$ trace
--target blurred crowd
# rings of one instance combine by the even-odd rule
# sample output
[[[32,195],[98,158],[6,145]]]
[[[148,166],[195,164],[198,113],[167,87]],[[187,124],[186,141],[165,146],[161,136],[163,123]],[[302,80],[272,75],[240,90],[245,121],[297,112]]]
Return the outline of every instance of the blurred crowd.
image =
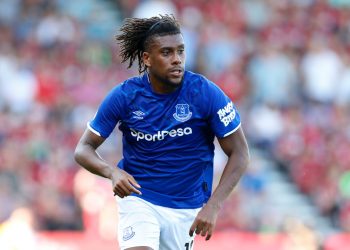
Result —
[[[52,0],[1,0],[0,6],[0,131],[0,222],[5,221],[16,208],[27,207],[34,213],[36,227],[43,230],[78,229],[83,227],[82,217],[83,209],[74,190],[74,181],[79,168],[72,158],[76,142],[105,94],[113,86],[138,72],[136,68],[128,70],[126,65],[121,64],[116,43],[114,37],[123,19],[131,16],[144,17],[160,13],[173,13],[181,22],[186,45],[187,61],[186,68],[203,74],[216,83],[231,97],[240,111],[250,145],[267,153],[277,162],[279,167],[320,210],[322,214],[331,218],[334,226],[350,232],[350,2],[346,0],[241,0],[234,1],[176,0],[172,1],[150,0],[85,0],[74,1]],[[257,209],[264,190],[263,171],[252,171],[247,174],[239,188],[230,198],[222,214],[228,214],[231,210],[230,220],[221,220],[217,226],[257,231],[264,230],[264,218],[255,216],[241,208],[242,195],[249,195],[248,199],[256,197]],[[116,162],[120,157],[119,133],[115,132],[117,138],[113,138],[102,152],[109,161]],[[111,5],[114,19],[108,20],[102,18],[111,13]],[[113,29],[103,29],[104,23]]]

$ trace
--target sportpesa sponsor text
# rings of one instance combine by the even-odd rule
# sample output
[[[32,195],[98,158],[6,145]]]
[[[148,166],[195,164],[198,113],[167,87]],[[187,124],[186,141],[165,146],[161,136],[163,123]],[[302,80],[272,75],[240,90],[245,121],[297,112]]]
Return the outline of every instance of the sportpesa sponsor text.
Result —
[[[166,136],[174,137],[179,136],[189,135],[192,134],[192,128],[188,127],[183,128],[173,129],[169,131],[166,130],[158,131],[154,134],[149,134],[134,130],[135,129],[130,128],[131,134],[134,138],[135,136],[137,141],[141,140],[152,141],[159,141],[164,140]]]
[[[166,130],[158,131],[154,134],[143,133],[132,128],[130,128],[131,134],[134,138],[135,136],[137,141],[143,140],[150,141],[159,141],[164,140],[166,136],[175,137],[179,136],[179,137],[192,134],[192,128],[190,127],[184,127],[186,128],[181,128],[173,129],[169,131]],[[225,107],[222,108],[217,111],[217,114],[220,120],[224,125],[225,127],[234,120],[236,116],[236,112],[233,105],[232,101],[227,103]],[[180,107],[185,107],[189,108],[186,106],[182,106]]]

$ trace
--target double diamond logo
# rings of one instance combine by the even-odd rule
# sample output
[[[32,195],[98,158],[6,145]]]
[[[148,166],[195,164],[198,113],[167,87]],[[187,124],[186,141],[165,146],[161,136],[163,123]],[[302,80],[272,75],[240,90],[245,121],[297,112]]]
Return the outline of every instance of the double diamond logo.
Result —
[[[145,113],[140,110],[136,110],[138,111],[131,112],[135,115],[131,118],[139,119],[143,119],[145,115]]]

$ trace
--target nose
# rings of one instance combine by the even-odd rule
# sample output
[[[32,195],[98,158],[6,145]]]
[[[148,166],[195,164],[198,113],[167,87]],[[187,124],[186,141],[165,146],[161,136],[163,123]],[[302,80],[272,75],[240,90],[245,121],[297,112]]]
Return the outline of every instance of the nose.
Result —
[[[183,59],[178,53],[175,53],[174,57],[173,58],[173,64],[181,64]]]

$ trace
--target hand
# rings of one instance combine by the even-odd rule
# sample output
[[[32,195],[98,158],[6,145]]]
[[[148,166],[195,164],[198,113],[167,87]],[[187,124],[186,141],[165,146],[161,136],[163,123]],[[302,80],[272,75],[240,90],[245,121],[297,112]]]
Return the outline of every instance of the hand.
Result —
[[[114,168],[110,178],[112,182],[112,184],[114,195],[118,195],[121,198],[128,196],[132,193],[135,193],[141,195],[143,194],[136,188],[141,188],[141,187],[136,181],[133,176],[129,174],[125,171],[119,168]]]
[[[202,237],[206,236],[206,240],[209,240],[211,238],[216,222],[219,209],[217,206],[213,206],[207,203],[200,211],[196,217],[190,229],[189,234],[191,236],[193,236],[194,231],[197,235],[201,234]]]

